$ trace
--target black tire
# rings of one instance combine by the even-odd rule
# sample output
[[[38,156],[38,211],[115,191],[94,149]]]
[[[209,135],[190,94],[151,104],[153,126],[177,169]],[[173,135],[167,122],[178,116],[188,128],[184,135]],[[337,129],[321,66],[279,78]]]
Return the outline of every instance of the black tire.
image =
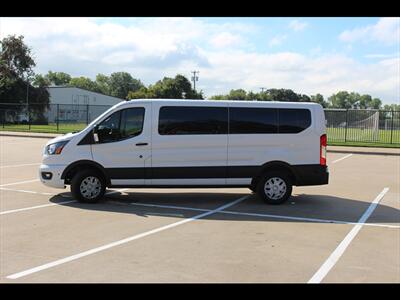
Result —
[[[79,172],[75,174],[71,181],[71,192],[74,198],[80,202],[89,203],[97,203],[103,196],[105,192],[106,188],[106,183],[104,177],[98,171],[89,169],[90,170],[84,170]],[[93,188],[93,192],[87,191],[86,193],[81,191],[81,186],[86,179],[86,185],[92,184]],[[87,187],[90,188],[90,186]]]
[[[275,204],[273,205],[282,204],[290,198],[292,191],[292,182],[291,177],[288,173],[280,171],[273,171],[265,174],[262,177],[259,181],[257,187],[257,193],[259,197],[269,204]],[[277,191],[273,190],[269,193],[266,192],[264,188],[268,180],[270,187],[276,186]],[[281,185],[284,184],[284,186]]]

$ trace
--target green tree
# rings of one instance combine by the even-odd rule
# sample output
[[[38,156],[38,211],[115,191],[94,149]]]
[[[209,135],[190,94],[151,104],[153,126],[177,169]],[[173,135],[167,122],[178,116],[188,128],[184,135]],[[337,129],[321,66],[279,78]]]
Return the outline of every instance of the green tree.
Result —
[[[254,100],[258,100],[259,96],[257,93],[253,93],[252,91],[249,91],[246,96],[246,100],[252,101]]]
[[[326,100],[325,102],[323,95],[322,95],[318,93],[315,95],[311,95],[311,102],[314,102],[319,104],[325,108],[327,108],[329,104]]]
[[[141,99],[152,98],[156,98],[152,91],[145,87],[141,87],[139,90],[135,91],[136,92],[130,91],[128,94],[127,99]]]
[[[51,83],[46,76],[40,75],[42,74],[39,74],[35,75],[32,85],[36,87],[40,86],[45,87],[51,85]]]
[[[382,103],[380,99],[378,98],[372,98],[372,96],[367,94],[365,95],[360,96],[360,108],[369,109],[380,109],[382,105]]]
[[[238,89],[234,90],[233,89],[229,92],[228,97],[228,99],[231,100],[246,100],[247,95],[246,91],[242,89]]]
[[[300,101],[303,102],[311,102],[311,100],[310,96],[303,94],[300,96]]]
[[[382,104],[381,100],[378,98],[372,98],[369,94],[361,95],[359,93],[353,92],[341,91],[337,93],[332,95],[327,99],[330,103],[330,107],[335,108],[339,108],[348,109],[352,108],[369,109],[380,109]]]
[[[91,91],[96,92],[101,92],[96,84],[96,83],[89,78],[82,76],[78,77],[75,77],[70,80],[69,85],[75,87],[80,88]]]
[[[22,36],[16,37],[15,34],[2,39],[0,45],[0,88],[7,88],[9,84],[11,84],[19,79],[26,79],[34,75],[33,68],[36,64],[31,55],[31,50],[23,41],[24,37]]]
[[[350,98],[350,94],[346,91],[341,91],[337,93],[332,95],[328,98],[328,100],[330,103],[330,107],[335,108],[340,108],[347,109],[351,108],[353,104]]]
[[[210,99],[211,100],[226,100],[227,98],[227,96],[225,95],[213,95],[215,96],[211,96]]]
[[[203,95],[202,91],[198,92],[194,91],[191,87],[190,81],[186,77],[179,74],[174,78],[165,77],[161,80],[157,81],[154,85],[150,85],[147,91],[152,98],[178,99],[203,99]]]
[[[56,72],[48,71],[48,72],[45,76],[46,79],[52,84],[57,86],[68,85],[72,78],[71,77],[69,74],[62,72]]]
[[[371,103],[370,107],[376,109],[381,109],[382,107],[382,101],[378,98],[373,98],[371,102]]]
[[[274,101],[281,101],[294,102],[298,102],[302,100],[301,95],[298,94],[293,91],[294,90],[288,89],[268,89],[267,92],[268,93],[270,98]]]
[[[138,90],[142,87],[144,86],[141,81],[132,77],[129,73],[125,72],[116,72],[111,74],[109,79],[110,95],[116,97],[123,99],[127,99],[127,98],[129,91],[133,91],[134,92]]]
[[[100,92],[106,95],[111,95],[110,81],[110,77],[100,73],[96,75],[96,79],[95,82]]]
[[[385,110],[387,110],[400,111],[400,104],[385,104],[383,108]]]
[[[42,84],[35,87],[30,84],[30,79],[35,76],[33,68],[36,65],[34,60],[31,55],[31,50],[23,41],[24,37],[12,35],[2,39],[0,42],[0,103],[6,103],[24,104],[28,102],[30,104],[29,109],[33,116],[40,116],[43,118],[44,111],[49,104],[49,94],[46,88]],[[24,109],[26,110],[26,107],[19,105],[8,106],[9,109],[13,109],[17,112]]]

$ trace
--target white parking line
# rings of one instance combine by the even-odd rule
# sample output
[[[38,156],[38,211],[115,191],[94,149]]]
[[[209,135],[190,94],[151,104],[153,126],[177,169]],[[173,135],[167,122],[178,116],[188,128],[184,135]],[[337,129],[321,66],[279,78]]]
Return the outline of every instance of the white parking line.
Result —
[[[19,212],[24,211],[41,208],[70,203],[77,202],[76,200],[70,200],[72,201],[67,201],[55,203],[41,205],[11,210],[0,212],[0,215],[2,215]],[[44,193],[36,192],[32,191],[20,190],[10,189],[4,188],[0,188],[0,190],[6,190],[10,191],[28,193],[44,195],[57,195],[66,198],[70,198],[73,196],[67,195],[58,194]],[[118,193],[127,189],[121,189],[119,190],[112,191],[105,193],[108,194],[113,194]]]
[[[126,190],[128,190],[128,188],[124,188],[122,189],[118,189],[114,191],[110,191],[105,193],[107,195],[113,194],[125,191]]]
[[[358,221],[359,224],[356,224],[334,251],[332,253],[324,263],[308,282],[309,283],[320,283],[329,272],[334,266],[343,254],[347,248],[358,233],[362,227],[362,226],[372,213],[380,201],[389,190],[386,186],[382,191],[374,200]]]
[[[34,180],[30,180],[17,182],[5,184],[0,185],[0,187],[8,186],[12,185],[16,185],[26,183],[35,182],[40,180],[38,179],[32,179]]]
[[[296,217],[280,215],[263,214],[253,213],[248,213],[229,211],[223,211],[219,213],[222,213],[227,214],[244,215],[260,217],[274,218],[283,219],[312,222],[325,223],[344,224],[353,225],[360,225],[360,223],[356,222],[341,221],[337,220],[322,219],[314,218]],[[383,224],[369,223],[363,223],[362,226],[374,226],[378,227],[395,228],[400,228],[400,226]]]
[[[347,155],[332,162],[332,163],[336,163],[347,158],[351,157],[353,154],[349,154]]]
[[[231,211],[220,211],[217,213],[225,214],[229,214],[238,215],[259,217],[266,218],[270,218],[285,219],[299,221],[326,223],[343,224],[353,225],[360,224],[357,222],[352,222],[336,220],[323,219],[302,217],[297,217],[281,215],[266,214],[254,213],[250,213]],[[130,205],[149,207],[166,208],[185,210],[194,211],[210,211],[209,209],[205,209],[188,207],[168,205],[162,205],[142,203],[130,203]],[[393,228],[395,229],[400,228],[400,226],[395,225],[379,224],[372,223],[363,223],[362,226],[371,226]]]
[[[18,189],[14,189],[8,188],[0,187],[0,190],[10,191],[17,192],[28,193],[32,194],[47,195],[57,195],[59,194],[53,193],[40,192],[25,190]],[[64,195],[59,195],[62,196]]]
[[[32,163],[28,164],[24,164],[10,165],[0,166],[0,168],[7,168],[18,167],[29,166],[40,165],[40,163]]]
[[[0,190],[10,191],[17,192],[34,194],[45,195],[55,196],[56,195],[63,197],[65,197],[69,198],[73,196],[56,193],[39,192],[27,190],[15,189],[0,187]],[[106,191],[106,195],[108,195],[121,192],[128,189],[118,189],[118,190],[107,192]]]
[[[312,222],[327,223],[355,225],[360,223],[357,222],[342,221],[338,220],[324,219],[301,217],[297,217],[281,215],[266,214],[254,213],[250,213],[230,211],[221,211],[217,213],[228,214],[250,216],[266,218],[288,219],[289,220]],[[209,209],[195,208],[191,207],[170,205],[163,205],[147,203],[136,203],[132,202],[128,205],[142,206],[146,207],[167,208],[184,210],[205,212],[212,211]],[[32,191],[12,189],[8,188],[0,188],[0,190],[28,193],[34,194],[47,195],[57,195],[66,198],[72,198],[71,195],[44,193]],[[67,203],[76,202],[76,199],[71,201],[61,202],[52,204],[48,204],[40,206],[28,207],[14,210],[10,212],[7,211],[0,213],[0,215],[13,212],[25,211],[27,210],[50,206]],[[363,226],[369,226],[380,227],[393,228],[395,229],[400,228],[400,226],[394,225],[383,224],[369,223],[364,223]],[[124,188],[106,192],[106,195],[110,195],[122,192],[130,188]],[[122,202],[110,200],[106,202],[114,204],[119,204]]]
[[[7,276],[8,279],[16,279],[47,269],[81,258],[96,253],[139,239],[159,232],[179,226],[184,224],[207,216],[215,213],[232,206],[244,200],[250,196],[244,196],[208,212],[203,213],[187,219],[183,220],[148,231],[139,234],[120,240],[95,248],[73,255],[36,267],[23,271]]]
[[[54,206],[58,205],[63,204],[74,202],[76,202],[76,200],[70,200],[72,201],[67,201],[55,203],[41,205],[30,207],[23,208],[11,210],[0,212],[0,215],[3,215],[13,213],[30,210],[46,207]]]

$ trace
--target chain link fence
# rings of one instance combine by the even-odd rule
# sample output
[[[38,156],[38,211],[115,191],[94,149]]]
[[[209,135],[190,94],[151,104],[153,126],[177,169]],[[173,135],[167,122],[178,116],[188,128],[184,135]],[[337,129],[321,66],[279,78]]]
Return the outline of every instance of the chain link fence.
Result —
[[[110,105],[85,105],[63,104],[51,104],[47,105],[37,104],[20,104],[0,103],[0,124],[2,130],[21,131],[49,132],[62,133],[77,131],[81,130],[93,120],[109,108],[112,106]]]
[[[98,116],[112,106],[110,105],[95,105],[51,104],[47,105],[41,104],[22,104],[0,103],[0,130],[47,132],[62,133],[78,131],[82,129]],[[359,109],[325,109],[325,113],[328,141],[329,143],[342,142],[353,142],[395,144],[400,144],[400,111],[369,110]]]

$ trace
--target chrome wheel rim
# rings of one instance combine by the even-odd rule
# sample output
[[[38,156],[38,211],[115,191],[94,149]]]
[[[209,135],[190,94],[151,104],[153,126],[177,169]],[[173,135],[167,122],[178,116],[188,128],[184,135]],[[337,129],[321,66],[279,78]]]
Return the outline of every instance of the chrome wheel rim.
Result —
[[[100,194],[101,190],[101,184],[100,180],[96,177],[92,176],[89,176],[82,180],[82,181],[80,185],[80,192],[84,198],[88,199],[92,199],[96,197]]]
[[[267,196],[271,199],[275,200],[279,200],[280,199],[285,195],[287,188],[286,184],[284,180],[278,177],[273,177],[269,179],[265,183],[264,187],[264,191]]]

